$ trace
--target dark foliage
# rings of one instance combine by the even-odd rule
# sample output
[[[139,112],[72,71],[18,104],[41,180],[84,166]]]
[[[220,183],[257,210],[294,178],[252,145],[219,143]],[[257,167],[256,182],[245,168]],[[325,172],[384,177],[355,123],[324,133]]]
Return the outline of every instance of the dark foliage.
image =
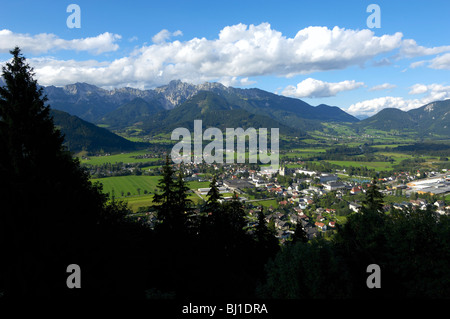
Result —
[[[117,152],[134,150],[138,148],[139,143],[134,143],[105,129],[83,120],[77,117],[58,110],[51,110],[50,114],[53,118],[54,125],[60,129],[64,137],[64,145],[72,152],[76,153],[84,150],[92,153],[104,151],[105,152]]]
[[[442,216],[438,219],[433,211],[392,211],[390,215],[380,211],[382,197],[374,182],[366,194],[362,212],[349,216],[347,223],[339,228],[336,237],[329,242],[319,238],[306,243],[300,242],[285,247],[267,266],[267,280],[260,290],[260,296],[272,298],[291,298],[295,299],[320,298],[329,298],[333,299],[348,298],[368,299],[379,298],[389,299],[418,298],[438,299],[448,298],[450,291],[450,277],[447,271],[450,259],[450,251],[448,245],[450,221],[447,216]],[[369,289],[366,282],[370,274],[366,268],[372,264],[379,265],[381,270],[381,289]]]

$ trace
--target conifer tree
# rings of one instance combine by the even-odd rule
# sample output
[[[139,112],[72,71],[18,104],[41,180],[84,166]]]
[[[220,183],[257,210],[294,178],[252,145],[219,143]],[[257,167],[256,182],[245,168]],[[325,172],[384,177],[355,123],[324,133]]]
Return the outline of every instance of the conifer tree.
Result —
[[[293,235],[293,239],[292,241],[294,244],[298,242],[302,242],[304,243],[308,242],[308,238],[307,234],[303,228],[301,222],[298,222],[296,225],[295,230]]]
[[[174,236],[178,236],[186,231],[187,223],[187,212],[189,209],[190,200],[187,199],[187,195],[186,193],[188,189],[184,182],[182,172],[179,173],[177,180],[174,179],[175,173],[169,161],[169,157],[166,155],[166,162],[163,168],[162,177],[157,186],[161,193],[155,193],[153,201],[158,204],[156,207],[158,213],[158,217],[161,222],[162,229],[169,230]]]
[[[65,286],[65,270],[68,265],[75,262],[88,262],[89,256],[87,247],[92,246],[92,237],[101,218],[107,197],[101,193],[101,187],[90,183],[88,174],[63,146],[63,135],[55,128],[49,113],[50,107],[45,104],[47,100],[42,89],[33,78],[33,70],[28,64],[17,46],[11,53],[13,57],[1,70],[6,85],[0,88],[0,172],[2,204],[0,215],[0,247],[5,261],[10,265],[0,264],[0,286],[4,285],[8,295],[58,295],[57,291]]]
[[[372,179],[372,183],[366,192],[365,198],[363,201],[363,206],[362,211],[367,213],[368,212],[378,213],[382,212],[383,204],[383,195],[379,190],[379,188],[377,184],[376,179]]]
[[[47,296],[58,297],[75,294],[89,294],[104,278],[100,279],[93,265],[105,265],[100,253],[107,249],[101,242],[106,238],[101,231],[112,225],[120,225],[127,210],[125,205],[109,205],[100,185],[91,183],[89,174],[63,145],[64,138],[59,130],[55,129],[46,97],[34,78],[33,71],[17,46],[11,53],[13,57],[1,70],[6,85],[0,88],[0,192],[2,207],[0,211],[0,249],[3,258],[0,264],[0,288],[6,296]],[[93,276],[83,284],[84,289],[71,290],[66,287],[67,271],[69,264],[79,264],[86,278]],[[115,266],[107,265],[112,270]]]
[[[209,185],[210,188],[207,195],[206,196],[208,197],[205,204],[202,209],[203,214],[207,216],[212,216],[214,212],[215,213],[219,213],[221,206],[220,200],[222,199],[222,194],[220,194],[219,189],[217,185],[217,180],[215,176],[214,175]]]

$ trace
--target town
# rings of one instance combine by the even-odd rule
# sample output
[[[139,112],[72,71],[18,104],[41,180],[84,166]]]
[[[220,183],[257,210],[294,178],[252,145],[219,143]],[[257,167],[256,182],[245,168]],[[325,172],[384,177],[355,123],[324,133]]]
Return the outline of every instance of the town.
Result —
[[[320,236],[329,237],[335,233],[337,225],[344,224],[348,215],[360,211],[365,192],[372,182],[371,178],[351,175],[344,169],[324,172],[303,167],[304,162],[284,159],[278,169],[269,165],[247,164],[188,163],[172,164],[176,170],[182,170],[185,182],[199,182],[203,187],[189,189],[190,193],[198,198],[197,205],[205,201],[210,188],[205,186],[209,185],[212,176],[216,176],[222,201],[230,201],[235,193],[246,209],[247,229],[250,233],[257,224],[257,215],[262,209],[269,227],[282,243],[290,241],[298,223],[310,239]],[[445,202],[445,197],[450,191],[450,172],[443,168],[441,171],[393,172],[391,176],[379,177],[377,182],[385,199],[384,211],[416,209],[432,209],[439,215],[450,214],[450,201]],[[148,164],[137,162],[135,163],[120,163],[91,167],[91,174],[100,176],[147,175],[159,176],[161,165],[147,169]],[[137,214],[131,214],[141,219],[147,219],[150,226],[157,219],[151,206],[143,206],[138,209]],[[136,156],[137,160],[154,159],[153,164],[162,165],[164,161],[154,153]],[[145,194],[151,194],[151,190],[143,190]]]

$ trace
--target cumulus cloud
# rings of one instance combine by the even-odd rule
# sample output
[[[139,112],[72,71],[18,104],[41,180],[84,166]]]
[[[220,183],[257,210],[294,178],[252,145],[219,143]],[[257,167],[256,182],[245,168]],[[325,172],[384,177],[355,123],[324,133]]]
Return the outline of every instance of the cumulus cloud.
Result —
[[[447,86],[440,84],[433,83],[428,85],[420,84],[416,84],[411,87],[409,94],[414,95],[420,94],[424,94],[422,100],[428,103],[438,100],[442,100],[450,98],[450,86]]]
[[[334,96],[340,92],[352,90],[357,89],[365,84],[361,82],[352,81],[332,82],[323,82],[323,81],[311,78],[307,78],[295,86],[290,85],[283,90],[282,95],[300,98],[316,98],[329,97]]]
[[[182,31],[178,30],[174,32],[171,32],[166,29],[164,29],[162,30],[154,36],[152,37],[152,41],[157,44],[159,44],[165,42],[171,38],[175,36],[179,36],[183,35]]]
[[[431,84],[427,85],[418,83],[410,87],[409,95],[423,95],[419,98],[411,99],[406,99],[402,97],[392,97],[390,96],[377,98],[356,103],[351,105],[347,110],[347,112],[353,115],[364,115],[371,116],[386,108],[397,108],[406,111],[417,108],[432,102],[441,100],[450,99],[450,86],[446,86],[439,84]]]
[[[406,111],[419,107],[423,105],[419,99],[405,99],[402,97],[395,97],[387,96],[364,101],[353,104],[345,111],[353,115],[361,115],[372,116],[380,111],[385,108],[397,108]]]
[[[174,36],[181,35],[181,31],[172,32],[163,30],[153,37],[154,44],[141,46],[130,55],[112,61],[106,65],[78,62],[78,66],[72,61],[51,61],[47,64],[42,63],[34,66],[39,82],[45,85],[53,84],[58,85],[73,83],[75,79],[82,78],[87,82],[101,86],[118,86],[128,83],[141,87],[152,87],[166,83],[173,79],[179,79],[195,83],[236,77],[242,79],[265,75],[288,77],[320,71],[344,69],[350,66],[362,66],[379,55],[399,48],[402,41],[402,34],[376,36],[372,30],[354,30],[336,27],[330,29],[326,27],[308,27],[299,31],[294,37],[287,37],[266,23],[256,25],[239,24],[223,28],[216,39],[196,38],[186,41],[167,41]],[[37,44],[37,36],[24,35],[27,40],[22,42],[27,48],[40,52],[47,52],[53,48],[67,48],[91,50],[97,53],[116,49],[118,36],[106,33],[97,37],[68,41],[60,39],[53,35],[43,35],[45,39]],[[101,38],[105,43],[101,46],[95,45]],[[8,49],[11,44],[8,40]]]
[[[117,50],[119,46],[116,42],[121,39],[121,35],[114,34],[107,32],[101,34],[95,37],[91,37],[69,40],[62,39],[53,34],[45,33],[34,35],[15,33],[6,29],[0,30],[0,52],[9,52],[13,47],[18,46],[25,52],[29,51],[36,54],[47,53],[51,51],[62,50],[87,51],[91,53],[98,54]]]
[[[411,85],[411,89],[409,93],[409,94],[413,95],[418,94],[422,94],[428,91],[428,89],[426,85],[420,84],[416,84],[412,86]]]

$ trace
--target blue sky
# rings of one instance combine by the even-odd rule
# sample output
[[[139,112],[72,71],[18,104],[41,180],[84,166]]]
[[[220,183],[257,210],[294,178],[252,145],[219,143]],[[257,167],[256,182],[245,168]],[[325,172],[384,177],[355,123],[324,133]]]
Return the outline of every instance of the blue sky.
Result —
[[[447,35],[450,28],[450,2],[441,0],[421,1],[298,1],[123,1],[11,1],[1,4],[0,19],[0,65],[10,58],[8,51],[15,45],[19,45],[33,67],[40,84],[60,86],[76,82],[86,82],[107,88],[127,86],[142,88],[153,88],[177,79],[193,83],[216,81],[230,86],[246,88],[256,87],[279,94],[299,98],[313,105],[324,103],[338,106],[355,115],[371,115],[386,107],[395,107],[407,110],[438,100],[450,98],[450,85],[448,78],[450,67],[450,41]],[[71,3],[79,5],[81,28],[68,28],[66,20],[73,13],[65,11]],[[380,28],[368,28],[367,19],[372,13],[366,11],[369,4],[378,4],[380,11]]]

